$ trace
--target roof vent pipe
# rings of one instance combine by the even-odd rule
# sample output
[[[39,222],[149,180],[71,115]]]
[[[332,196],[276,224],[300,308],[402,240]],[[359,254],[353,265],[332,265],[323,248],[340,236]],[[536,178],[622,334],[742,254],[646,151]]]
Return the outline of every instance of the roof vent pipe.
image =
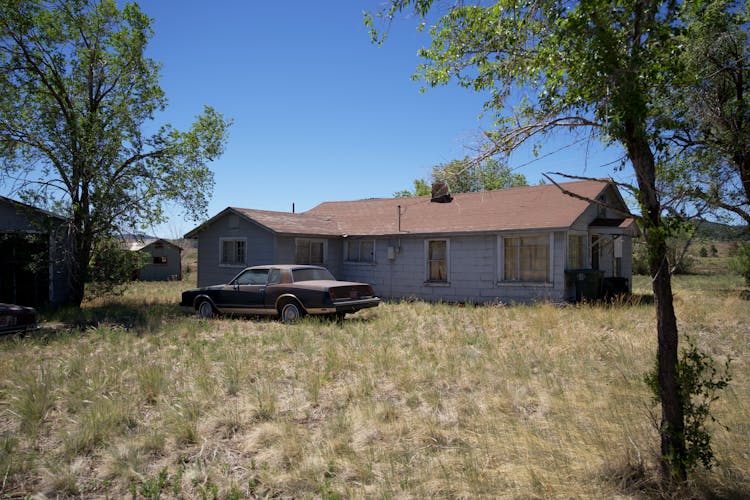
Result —
[[[450,203],[454,197],[451,196],[449,187],[447,183],[443,181],[437,181],[432,184],[432,193],[431,202],[440,203]]]

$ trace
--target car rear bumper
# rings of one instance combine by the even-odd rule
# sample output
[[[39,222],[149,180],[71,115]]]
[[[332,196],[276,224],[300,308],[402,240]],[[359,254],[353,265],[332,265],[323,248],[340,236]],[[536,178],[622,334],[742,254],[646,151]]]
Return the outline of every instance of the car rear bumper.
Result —
[[[380,304],[381,299],[377,297],[371,297],[373,298],[350,300],[346,300],[336,301],[331,307],[317,308],[310,308],[306,310],[310,314],[322,314],[345,313],[351,313],[362,309],[376,307]]]

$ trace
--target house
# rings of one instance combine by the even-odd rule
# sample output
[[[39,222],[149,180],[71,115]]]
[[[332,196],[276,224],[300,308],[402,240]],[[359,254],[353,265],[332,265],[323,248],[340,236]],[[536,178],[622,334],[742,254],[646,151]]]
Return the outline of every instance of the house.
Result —
[[[128,249],[146,254],[144,266],[138,270],[135,278],[144,281],[159,281],[182,280],[182,248],[166,240],[162,239],[151,238],[143,240],[134,240],[128,243]]]
[[[69,269],[65,262],[67,246],[67,233],[68,225],[66,219],[41,209],[4,197],[0,197],[0,278],[0,302],[36,307],[66,303],[71,295]]]
[[[184,236],[198,239],[198,286],[227,282],[245,266],[273,263],[305,263],[326,265],[338,279],[371,283],[381,298],[416,298],[431,301],[507,302],[558,301],[580,298],[580,285],[593,275],[617,280],[628,290],[631,285],[632,238],[638,230],[615,184],[607,181],[591,180],[484,192],[407,198],[375,199],[323,203],[306,212],[297,214],[228,207]]]

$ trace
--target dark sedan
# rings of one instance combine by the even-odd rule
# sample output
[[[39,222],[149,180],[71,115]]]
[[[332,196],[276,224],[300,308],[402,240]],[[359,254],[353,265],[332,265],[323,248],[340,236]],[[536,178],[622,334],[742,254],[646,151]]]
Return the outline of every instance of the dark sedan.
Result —
[[[189,290],[182,293],[181,306],[196,310],[199,317],[205,318],[220,314],[272,315],[286,322],[293,322],[307,314],[343,318],[346,313],[352,313],[364,308],[377,307],[381,300],[376,297],[370,285],[362,283],[338,281],[326,268],[306,265],[270,265],[246,268],[227,284],[211,286]]]
[[[0,334],[19,332],[37,329],[37,314],[34,308],[10,304],[0,303]]]

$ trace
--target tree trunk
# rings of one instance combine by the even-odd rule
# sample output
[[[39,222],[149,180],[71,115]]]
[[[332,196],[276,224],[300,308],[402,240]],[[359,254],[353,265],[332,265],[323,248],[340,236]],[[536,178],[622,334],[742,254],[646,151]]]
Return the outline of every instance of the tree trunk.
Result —
[[[629,156],[637,176],[639,187],[639,202],[642,210],[649,265],[656,310],[658,348],[657,352],[658,378],[662,411],[660,426],[662,470],[664,478],[668,480],[685,480],[687,475],[684,459],[686,452],[684,429],[684,417],[677,371],[678,357],[678,333],[671,284],[671,275],[667,258],[667,230],[661,216],[661,208],[655,181],[656,175],[654,158],[648,143],[645,137],[636,137],[626,142]]]
[[[91,230],[91,224],[87,193],[83,194],[82,200],[73,203],[74,209],[69,235],[70,241],[70,251],[67,265],[68,267],[71,291],[68,304],[75,307],[80,307],[85,295],[85,285],[88,280],[89,268],[93,243],[93,234]]]

